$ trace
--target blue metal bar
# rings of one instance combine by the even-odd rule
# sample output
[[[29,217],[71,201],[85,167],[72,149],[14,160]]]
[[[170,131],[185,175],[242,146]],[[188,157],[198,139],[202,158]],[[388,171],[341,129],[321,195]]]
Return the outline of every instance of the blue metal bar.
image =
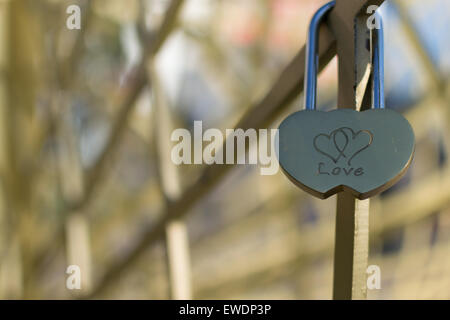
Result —
[[[327,14],[334,8],[336,1],[331,1],[320,8],[314,15],[310,23],[306,48],[306,60],[304,88],[304,105],[306,110],[315,110],[317,101],[317,88],[318,58],[318,38],[320,25]],[[383,23],[380,15],[376,13],[380,25],[380,29],[375,29],[373,42],[374,46],[373,78],[372,108],[385,108],[384,85],[384,44]]]
[[[384,39],[383,24],[381,16],[377,12],[377,19],[380,24],[380,28],[375,30],[374,34],[375,38],[374,40],[373,75],[373,88],[372,107],[375,108],[385,109],[384,83]]]
[[[320,8],[314,15],[310,23],[306,48],[306,65],[305,70],[304,93],[305,100],[304,101],[305,108],[309,110],[313,110],[316,108],[317,88],[318,57],[318,37],[320,25],[327,13],[334,8],[336,1],[331,1]]]

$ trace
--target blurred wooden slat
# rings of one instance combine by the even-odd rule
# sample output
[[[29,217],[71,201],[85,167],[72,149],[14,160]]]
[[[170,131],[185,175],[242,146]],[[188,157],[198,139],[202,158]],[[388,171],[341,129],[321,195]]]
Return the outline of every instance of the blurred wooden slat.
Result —
[[[155,136],[156,152],[158,167],[160,187],[165,197],[166,205],[178,200],[182,192],[182,188],[177,166],[171,161],[171,147],[167,142],[171,140],[171,134],[175,128],[171,117],[170,108],[166,95],[158,80],[158,75],[150,70],[149,77],[152,77],[154,99],[153,104],[154,108],[153,113],[154,120],[153,127],[156,132]],[[180,219],[176,219],[169,222],[166,226],[166,235],[165,239],[167,254],[168,271],[170,284],[170,290],[171,298],[177,300],[185,300],[192,299],[190,258],[188,233],[186,225],[184,221]]]
[[[12,223],[10,213],[8,213],[6,199],[7,194],[4,189],[8,187],[2,180],[1,192],[2,192],[0,203],[0,226],[1,230],[0,257],[0,299],[7,299],[11,298],[16,299],[21,298],[23,289],[22,282],[22,270],[20,248],[18,237],[14,235],[14,230],[11,230]],[[8,90],[6,73],[9,66],[9,54],[8,49],[10,45],[9,40],[9,19],[10,17],[9,4],[5,2],[0,2],[0,70],[4,71],[0,75],[0,166],[1,173],[8,171],[8,153],[7,146],[8,142],[5,122],[7,121]]]

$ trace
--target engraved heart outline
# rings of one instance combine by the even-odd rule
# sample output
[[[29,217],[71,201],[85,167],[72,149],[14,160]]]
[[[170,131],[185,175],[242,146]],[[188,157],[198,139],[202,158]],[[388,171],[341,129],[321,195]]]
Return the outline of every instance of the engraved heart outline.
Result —
[[[344,132],[344,134],[346,138],[346,142],[344,147],[342,151],[339,151],[338,147],[337,149],[339,153],[338,157],[334,157],[330,154],[320,149],[317,145],[317,141],[320,137],[324,137],[330,141],[331,141],[332,137],[334,137],[335,132],[340,129],[335,129],[337,130],[332,131],[332,133],[328,135],[323,133],[319,134],[314,137],[313,144],[316,151],[328,157],[329,158],[336,164],[343,155],[343,151],[346,147],[348,143],[348,138],[346,134]],[[336,146],[336,142],[334,141],[335,146]]]
[[[350,167],[351,163],[351,162],[353,159],[355,157],[360,153],[366,149],[370,147],[373,141],[373,136],[374,136],[372,132],[366,129],[360,130],[355,133],[354,130],[348,127],[343,127],[339,129],[341,130],[344,129],[348,129],[351,131],[352,135],[352,141],[355,140],[356,137],[363,133],[364,133],[368,134],[369,138],[369,142],[366,145],[354,152],[347,162]]]
[[[336,164],[339,160],[342,157],[346,158],[347,156],[344,152],[347,147],[349,143],[349,138],[343,129],[348,129],[352,135],[351,140],[354,141],[356,137],[363,133],[368,134],[369,138],[369,142],[364,146],[353,153],[348,160],[347,163],[350,167],[352,159],[360,153],[366,149],[372,144],[373,140],[373,134],[371,131],[363,129],[356,132],[350,127],[342,127],[332,131],[329,135],[321,133],[315,136],[313,142],[314,148],[320,153],[326,156],[332,160]],[[320,149],[317,145],[317,141],[320,137],[324,137],[330,140],[333,138],[333,142],[336,149],[339,153],[338,157],[334,157],[328,153]],[[346,137],[346,141],[342,149],[339,148],[336,141],[336,132],[340,132]]]

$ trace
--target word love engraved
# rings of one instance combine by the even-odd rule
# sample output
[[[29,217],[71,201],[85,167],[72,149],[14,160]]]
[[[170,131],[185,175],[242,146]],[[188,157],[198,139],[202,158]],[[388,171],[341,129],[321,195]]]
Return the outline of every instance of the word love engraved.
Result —
[[[321,133],[315,136],[313,140],[313,145],[316,151],[330,160],[335,164],[343,164],[340,166],[335,166],[329,171],[325,162],[319,162],[317,174],[322,175],[332,175],[336,176],[343,174],[347,176],[352,175],[358,177],[364,175],[364,168],[360,166],[356,168],[352,166],[352,162],[361,152],[370,147],[373,141],[373,133],[368,130],[360,130],[355,132],[351,127],[341,127],[328,134]]]

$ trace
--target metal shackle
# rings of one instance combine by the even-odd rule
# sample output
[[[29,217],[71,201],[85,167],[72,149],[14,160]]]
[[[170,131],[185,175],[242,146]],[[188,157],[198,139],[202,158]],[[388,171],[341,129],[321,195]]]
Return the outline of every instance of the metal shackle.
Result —
[[[331,1],[320,8],[314,15],[310,23],[306,48],[306,62],[304,84],[304,100],[305,110],[316,110],[317,91],[318,55],[318,47],[319,27],[325,17],[334,7],[336,2]],[[373,39],[373,48],[374,52],[373,57],[373,84],[372,107],[376,109],[384,109],[385,105],[384,90],[384,40],[382,20],[378,13],[375,13],[379,22],[379,28],[374,29]]]

